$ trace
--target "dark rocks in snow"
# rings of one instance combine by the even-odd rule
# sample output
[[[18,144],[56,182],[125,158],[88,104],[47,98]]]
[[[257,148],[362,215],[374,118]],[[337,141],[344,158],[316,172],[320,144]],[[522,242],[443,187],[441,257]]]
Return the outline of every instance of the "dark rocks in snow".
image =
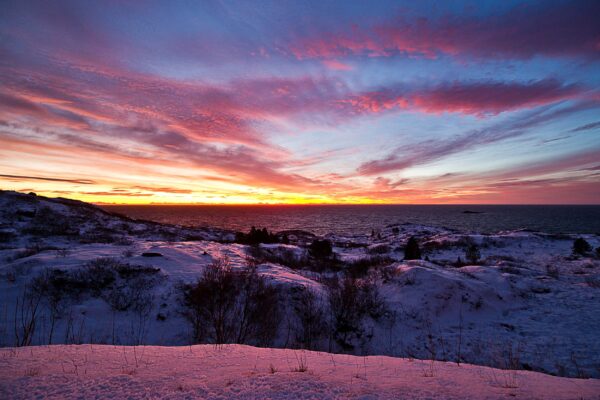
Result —
[[[145,252],[140,255],[143,257],[162,257],[163,255],[161,253],[155,252]]]

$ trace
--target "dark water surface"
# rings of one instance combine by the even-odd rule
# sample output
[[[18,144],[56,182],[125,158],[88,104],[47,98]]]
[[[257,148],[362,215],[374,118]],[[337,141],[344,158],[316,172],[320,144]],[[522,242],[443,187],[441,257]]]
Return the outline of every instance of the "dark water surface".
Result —
[[[527,205],[308,205],[262,206],[196,206],[121,205],[117,206],[104,206],[105,209],[135,218],[167,223],[191,226],[207,226],[246,231],[252,226],[263,227],[276,231],[291,229],[303,229],[317,234],[334,233],[369,233],[373,229],[379,229],[394,223],[412,223],[488,233],[506,230],[527,229],[555,233],[600,233],[600,206],[540,205],[531,206]]]

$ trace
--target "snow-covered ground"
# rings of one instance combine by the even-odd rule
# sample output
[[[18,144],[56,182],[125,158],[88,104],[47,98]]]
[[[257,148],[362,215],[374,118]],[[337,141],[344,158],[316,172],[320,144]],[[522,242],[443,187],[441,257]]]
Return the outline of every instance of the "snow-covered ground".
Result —
[[[554,235],[522,231],[483,235],[415,225],[389,226],[372,236],[328,236],[340,261],[347,263],[376,255],[386,258],[385,265],[374,267],[358,279],[374,283],[386,309],[377,315],[366,315],[349,338],[350,347],[342,347],[327,333],[310,344],[312,349],[361,355],[387,355],[437,361],[455,361],[504,368],[519,368],[572,377],[600,377],[600,262],[592,251],[588,256],[572,257],[571,248],[576,235]],[[183,316],[179,289],[183,283],[194,283],[210,263],[226,258],[234,270],[245,268],[248,261],[247,246],[233,242],[236,233],[213,229],[193,229],[132,220],[111,214],[84,203],[0,191],[0,346],[14,346],[22,341],[29,311],[23,304],[25,289],[39,275],[54,270],[70,272],[89,269],[94,262],[131,266],[146,271],[136,275],[126,271],[107,289],[97,293],[84,291],[69,299],[64,296],[54,313],[48,301],[42,301],[36,311],[34,328],[28,345],[60,344],[165,345],[191,345],[193,328]],[[331,331],[331,315],[326,280],[345,271],[313,271],[286,263],[283,256],[280,262],[262,262],[257,271],[280,291],[282,316],[276,337],[268,346],[294,348],[303,346],[297,341],[298,317],[295,313],[299,291],[308,287],[315,295]],[[289,244],[260,245],[264,253],[304,258],[310,234],[288,234]],[[427,260],[403,261],[403,247],[410,236],[416,236]],[[143,307],[120,307],[110,303],[134,287],[142,294]],[[482,258],[475,265],[455,265],[458,257],[465,261],[465,247],[477,243]],[[452,379],[458,374],[476,375],[487,369],[449,366],[447,372]],[[390,367],[422,374],[423,362],[389,361],[403,367]],[[280,385],[297,385],[310,374],[289,375]],[[106,376],[106,385],[123,380],[136,380],[136,376]],[[596,249],[600,244],[598,235],[582,235]],[[174,357],[187,357],[185,348],[153,351],[171,351]],[[274,378],[268,375],[254,379],[253,387]],[[111,347],[92,346],[110,353],[128,351]],[[22,377],[12,383],[17,386],[36,377]],[[262,354],[280,354],[275,350],[251,350]],[[6,350],[1,354],[26,354],[21,350]],[[209,347],[198,347],[198,351],[213,355]],[[79,347],[65,347],[65,354],[78,351]],[[49,350],[44,347],[30,351],[37,355]],[[309,357],[323,357],[331,362],[331,355]],[[348,380],[344,388],[354,388]],[[374,365],[372,375],[380,374]],[[54,357],[63,357],[53,349]]]
[[[598,399],[600,395],[600,380],[563,378],[527,371],[509,371],[471,365],[376,356],[362,357],[299,350],[258,348],[240,345],[226,345],[220,348],[210,345],[167,347],[142,346],[138,347],[99,345],[62,345],[21,348],[0,349],[0,398],[10,399],[47,398],[103,398],[190,399],[194,398],[213,399],[508,399]]]

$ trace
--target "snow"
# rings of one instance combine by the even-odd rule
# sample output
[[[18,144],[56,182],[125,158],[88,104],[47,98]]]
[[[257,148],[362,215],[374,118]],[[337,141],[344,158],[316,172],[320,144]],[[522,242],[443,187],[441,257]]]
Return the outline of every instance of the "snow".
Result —
[[[382,229],[381,237],[328,235],[340,260],[356,260],[369,257],[368,250],[385,244],[392,250],[384,255],[394,260],[390,266],[377,269],[370,275],[389,311],[380,319],[367,318],[363,322],[364,335],[355,342],[352,352],[357,355],[383,355],[454,361],[497,367],[515,367],[572,377],[600,377],[600,261],[592,256],[572,257],[571,247],[575,237],[583,237],[596,249],[600,244],[598,235],[558,235],[521,231],[485,235],[417,225],[403,224]],[[91,261],[107,257],[136,266],[160,268],[160,283],[151,288],[150,312],[143,316],[131,311],[115,311],[100,297],[83,296],[68,308],[56,324],[52,344],[100,343],[122,345],[189,345],[191,328],[180,312],[179,284],[194,282],[211,262],[226,257],[233,269],[245,268],[247,246],[229,242],[234,234],[224,230],[183,228],[121,218],[84,203],[31,196],[9,192],[0,192],[0,232],[13,232],[17,235],[0,244],[0,346],[14,346],[15,303],[30,280],[47,269],[78,270]],[[319,273],[272,263],[263,263],[256,269],[273,285],[290,294],[293,288],[310,287],[323,304],[327,317],[327,293],[323,280],[336,272]],[[35,235],[26,233],[31,220],[30,214],[45,207],[52,210],[50,225],[77,227],[77,235]],[[260,245],[267,251],[284,250],[297,256],[304,254],[308,234],[289,235],[290,244]],[[295,327],[293,307],[287,307],[280,331],[271,347],[296,346],[288,340]],[[428,260],[404,261],[401,247],[410,236],[417,236]],[[48,344],[50,327],[48,309],[41,310],[32,345]],[[464,261],[464,245],[471,242],[479,243],[482,259],[477,265],[453,266],[459,255]],[[418,361],[397,360],[403,372],[422,372],[424,363]],[[133,387],[139,387],[136,376],[107,376],[105,384],[130,379]],[[282,385],[299,385],[307,374],[288,374]],[[315,347],[320,350],[343,351],[324,339]],[[172,357],[184,357],[184,349],[158,349],[156,353],[172,351]],[[447,370],[449,378],[462,371],[477,374],[461,364],[461,368]],[[16,353],[25,358],[28,350],[3,350],[3,355]],[[22,376],[11,384],[18,385],[36,377]],[[106,349],[108,358],[116,348],[94,345],[93,349]],[[75,355],[79,347],[55,347]],[[104,244],[98,232],[117,239]],[[160,257],[143,257],[147,252],[160,253]],[[370,374],[388,376],[388,372],[374,370]],[[46,346],[31,351],[41,355]],[[198,351],[209,352],[210,347],[198,347]],[[259,379],[263,382],[273,378],[268,375]],[[530,372],[519,371],[520,375],[528,377]],[[57,350],[52,357],[62,357]]]
[[[600,381],[562,378],[526,371],[501,370],[471,365],[376,356],[362,357],[305,351],[261,348],[239,345],[227,345],[220,347],[205,345],[173,347],[140,346],[131,347],[87,344],[0,349],[0,398],[12,399],[49,398],[182,399],[202,398],[221,399],[477,399],[600,399]]]

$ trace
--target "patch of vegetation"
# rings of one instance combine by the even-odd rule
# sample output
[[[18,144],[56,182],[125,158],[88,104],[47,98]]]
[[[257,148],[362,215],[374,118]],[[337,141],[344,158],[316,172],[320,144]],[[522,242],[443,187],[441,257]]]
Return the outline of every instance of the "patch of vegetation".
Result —
[[[140,255],[143,257],[162,257],[162,254],[157,252],[145,252]]]
[[[404,250],[405,254],[404,259],[407,260],[412,260],[421,259],[421,251],[417,240],[414,236],[409,238],[406,245]]]
[[[9,243],[16,239],[18,237],[17,236],[14,232],[6,230],[0,230],[0,243]]]
[[[280,264],[296,270],[303,269],[316,272],[331,271],[338,271],[343,267],[343,263],[338,259],[336,253],[327,249],[331,249],[331,243],[325,244],[321,244],[323,241],[318,240],[319,244],[312,246],[316,241],[305,251],[298,254],[292,249],[284,247],[270,248],[264,248],[257,245],[250,246],[247,250],[248,256],[252,263],[257,265],[263,262],[270,262]]]
[[[279,243],[280,241],[278,236],[268,231],[267,228],[258,229],[252,226],[248,234],[240,232],[236,233],[236,242],[243,244],[253,245],[257,245],[261,243]]]
[[[280,320],[277,289],[267,283],[264,277],[258,275],[256,269],[250,267],[242,270],[234,271],[231,267],[227,259],[219,259],[207,267],[196,283],[181,286],[183,309],[183,314],[193,327],[194,342],[206,342],[218,344],[233,343],[240,343],[258,345],[270,345],[277,332]]]
[[[302,286],[298,290],[294,290],[292,298],[294,311],[298,319],[298,323],[295,330],[295,339],[297,344],[302,348],[313,350],[318,349],[319,341],[325,337],[328,331],[328,326],[325,313],[323,306],[323,299],[319,298],[311,288]]]
[[[310,255],[314,258],[318,260],[326,260],[332,258],[333,254],[332,244],[330,240],[324,239],[323,240],[315,239],[310,245],[308,250]]]
[[[582,238],[578,238],[573,241],[572,251],[574,255],[580,255],[584,256],[592,250],[592,249],[591,245],[584,239]]]
[[[73,225],[70,219],[49,207],[42,207],[37,209],[28,224],[23,228],[22,233],[37,236],[74,236],[79,232],[77,227]]]
[[[98,258],[79,268],[67,271],[62,269],[48,269],[31,280],[30,285],[34,290],[42,295],[49,301],[54,301],[59,298],[65,300],[69,299],[77,300],[82,296],[101,297],[117,311],[125,311],[136,302],[142,304],[146,299],[141,299],[142,292],[148,292],[157,282],[157,278],[160,271],[158,268],[131,265],[112,258]]]
[[[376,255],[378,256],[369,256],[350,261],[345,263],[345,269],[347,273],[356,278],[365,277],[372,268],[383,267],[387,266],[396,261],[390,257],[386,256]]]
[[[479,261],[481,257],[481,254],[479,249],[477,245],[473,243],[468,246],[465,250],[465,257],[468,262],[473,265],[476,265]]]
[[[364,279],[356,279],[348,276],[342,279],[336,278],[332,279],[327,282],[332,320],[332,335],[337,344],[344,350],[350,350],[354,349],[353,341],[363,339],[365,335],[363,324],[364,319],[368,316],[376,320],[385,314],[386,308],[384,301],[380,297],[377,287],[372,281]]]

